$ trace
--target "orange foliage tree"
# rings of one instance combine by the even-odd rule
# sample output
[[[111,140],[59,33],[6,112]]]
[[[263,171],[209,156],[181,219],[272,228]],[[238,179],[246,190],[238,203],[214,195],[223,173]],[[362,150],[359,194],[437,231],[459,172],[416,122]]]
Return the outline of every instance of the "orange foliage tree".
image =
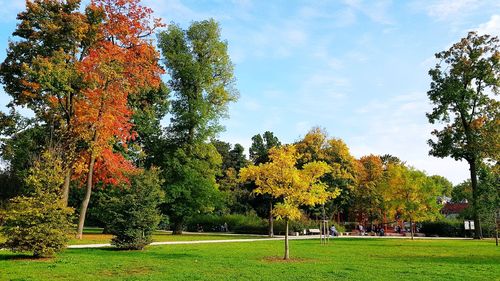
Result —
[[[138,0],[96,0],[91,2],[88,8],[93,14],[102,15],[103,21],[97,32],[97,40],[90,49],[87,57],[83,59],[79,66],[80,73],[84,73],[83,82],[86,86],[82,93],[82,98],[76,102],[76,113],[75,130],[79,137],[86,145],[80,157],[76,175],[85,176],[86,186],[86,191],[84,199],[81,205],[77,236],[81,239],[87,209],[94,183],[98,180],[116,184],[120,180],[126,180],[125,173],[135,170],[133,164],[118,153],[113,152],[113,146],[117,145],[126,146],[127,141],[134,138],[135,134],[132,130],[131,116],[133,112],[127,104],[128,96],[137,93],[142,89],[154,87],[159,87],[162,70],[158,63],[159,57],[149,37],[157,27],[161,26],[160,20],[151,18],[152,10],[140,5]]]

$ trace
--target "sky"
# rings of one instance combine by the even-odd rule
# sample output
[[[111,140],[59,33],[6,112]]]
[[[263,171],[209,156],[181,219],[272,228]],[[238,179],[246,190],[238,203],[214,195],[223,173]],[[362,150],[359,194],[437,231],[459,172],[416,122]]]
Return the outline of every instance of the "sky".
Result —
[[[331,137],[344,139],[355,157],[371,154],[392,154],[430,175],[438,174],[444,176],[456,184],[468,178],[469,173],[467,164],[449,158],[441,159],[429,156],[427,141],[431,136],[431,131],[442,126],[429,124],[425,115],[432,107],[427,98],[430,81],[428,70],[435,65],[434,54],[448,48],[472,30],[500,37],[500,1],[453,0],[377,1],[362,0],[322,1],[275,0],[271,1],[235,0],[143,0],[143,4],[152,8],[166,24],[173,22],[187,28],[191,22],[212,18],[220,23],[223,39],[227,40],[230,56],[235,66],[236,85],[240,96],[238,102],[229,105],[229,118],[222,121],[226,129],[218,138],[231,143],[239,143],[248,149],[253,135],[271,130],[284,144],[300,140],[314,125],[324,128]],[[25,0],[0,0],[0,61],[4,60],[8,41],[16,25],[16,14],[24,9]],[[0,89],[0,110],[5,111],[10,97]]]

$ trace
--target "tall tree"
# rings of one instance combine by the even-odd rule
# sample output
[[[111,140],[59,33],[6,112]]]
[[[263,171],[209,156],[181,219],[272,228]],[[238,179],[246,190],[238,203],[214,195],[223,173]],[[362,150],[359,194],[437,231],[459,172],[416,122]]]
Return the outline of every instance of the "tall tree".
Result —
[[[25,106],[34,111],[37,122],[41,122],[50,132],[51,142],[58,142],[65,152],[63,156],[65,165],[65,178],[62,195],[67,204],[72,166],[76,156],[76,139],[73,132],[73,122],[75,115],[75,101],[85,86],[82,82],[82,73],[78,71],[78,66],[82,59],[87,56],[90,45],[96,40],[97,28],[102,18],[90,10],[83,13],[79,11],[80,0],[57,1],[35,0],[26,2],[26,10],[18,14],[17,18],[20,22],[13,34],[19,41],[10,41],[6,58],[0,68],[0,79],[5,86],[5,90],[12,98],[9,107],[20,106]]]
[[[168,83],[173,93],[173,98],[170,111],[171,117],[164,142],[164,155],[157,165],[163,169],[165,181],[164,187],[168,201],[164,208],[173,223],[174,234],[182,234],[182,227],[186,218],[194,213],[204,211],[213,203],[213,197],[218,188],[214,178],[220,167],[221,159],[213,145],[207,142],[223,129],[219,122],[221,118],[226,116],[228,103],[237,100],[237,92],[234,86],[233,65],[230,60],[227,49],[227,42],[220,39],[220,29],[218,23],[212,19],[193,23],[186,31],[174,24],[169,25],[168,30],[159,34],[159,44],[170,79]]]
[[[476,32],[471,32],[448,50],[436,54],[439,63],[429,71],[432,81],[427,95],[435,107],[427,115],[430,123],[442,122],[446,126],[440,130],[435,130],[431,133],[437,138],[428,141],[431,147],[430,154],[439,157],[445,157],[450,156],[456,160],[465,160],[469,165],[472,188],[472,204],[474,213],[475,229],[475,238],[482,238],[481,224],[478,212],[479,207],[477,174],[479,166],[484,159],[491,158],[495,161],[499,161],[498,156],[500,149],[500,139],[498,135],[500,124],[500,102],[493,97],[499,94],[500,78],[500,54],[498,38],[487,35],[480,36]]]
[[[270,162],[256,166],[254,165],[244,168],[240,172],[241,181],[254,180],[257,187],[254,192],[262,194],[268,194],[274,197],[283,199],[283,201],[277,204],[272,214],[279,219],[284,219],[286,227],[285,234],[285,249],[284,260],[289,259],[289,252],[288,229],[289,221],[300,218],[301,214],[299,207],[303,205],[308,206],[313,206],[319,204],[323,204],[330,198],[339,194],[337,193],[328,192],[326,184],[322,183],[319,178],[329,171],[328,165],[324,162],[310,162],[303,165],[302,170],[296,167],[298,156],[295,146],[291,145],[278,148],[273,148],[270,150],[269,157]]]
[[[81,239],[87,209],[93,186],[96,181],[102,181],[106,183],[116,184],[120,181],[127,181],[126,172],[134,169],[133,164],[119,153],[114,152],[113,145],[117,144],[126,146],[127,141],[135,137],[132,127],[131,118],[133,113],[128,103],[128,96],[135,94],[145,89],[153,89],[159,87],[162,70],[158,63],[159,55],[148,38],[161,23],[157,20],[151,18],[152,10],[140,5],[138,0],[111,1],[105,0],[94,0],[87,9],[93,14],[101,14],[103,20],[98,29],[98,39],[90,48],[88,54],[79,65],[79,70],[84,73],[82,81],[86,85],[82,92],[83,98],[76,101],[76,112],[75,129],[80,139],[86,143],[87,147],[81,154],[80,163],[85,163],[82,170],[85,176],[86,192],[80,210],[77,236]]]
[[[249,150],[250,158],[255,165],[266,163],[269,161],[269,150],[274,147],[278,147],[281,146],[281,142],[279,140],[274,134],[273,132],[267,131],[262,134],[263,135],[257,134],[252,137],[252,144]],[[266,194],[262,194],[262,201],[267,202],[268,229],[269,238],[274,236],[273,208],[274,201],[272,196]],[[259,202],[261,198],[260,199],[259,196],[257,198]]]

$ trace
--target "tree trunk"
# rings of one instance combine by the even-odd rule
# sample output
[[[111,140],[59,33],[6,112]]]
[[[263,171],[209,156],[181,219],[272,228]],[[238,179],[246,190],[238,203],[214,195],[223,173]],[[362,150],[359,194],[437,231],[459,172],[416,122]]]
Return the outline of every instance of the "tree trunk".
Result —
[[[272,199],[269,199],[269,210],[268,227],[269,225],[268,232],[268,236],[270,237],[274,237],[274,233],[273,218],[273,213],[272,215],[273,209],[273,204]]]
[[[413,225],[413,221],[410,217],[410,226],[411,240],[414,240],[414,230]]]
[[[183,221],[176,221],[178,222],[173,222],[173,226],[172,233],[174,235],[179,235],[183,234]]]
[[[76,237],[81,240],[83,236],[83,230],[86,213],[90,199],[91,194],[92,190],[93,176],[93,172],[95,160],[95,156],[91,154],[89,164],[89,169],[87,177],[87,187],[85,196],[81,206],[79,220],[78,228]]]
[[[71,176],[71,169],[69,166],[65,172],[64,181],[62,192],[62,197],[63,205],[66,206],[68,205],[69,196],[69,192]]]
[[[284,259],[287,260],[289,259],[289,237],[288,233],[289,229],[289,223],[288,219],[285,219],[286,228],[285,231],[285,252]]]
[[[476,160],[472,158],[472,161],[469,161],[471,178],[472,196],[473,217],[475,229],[474,239],[482,239],[482,232],[479,215],[478,208],[479,210],[479,203],[478,205],[479,195],[477,177],[477,173]]]

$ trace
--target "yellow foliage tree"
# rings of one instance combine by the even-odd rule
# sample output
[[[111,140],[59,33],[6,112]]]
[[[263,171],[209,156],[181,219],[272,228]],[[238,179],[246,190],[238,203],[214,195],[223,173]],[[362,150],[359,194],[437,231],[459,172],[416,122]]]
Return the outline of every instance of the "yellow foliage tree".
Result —
[[[244,182],[249,180],[254,181],[257,187],[254,192],[258,194],[268,194],[275,198],[282,199],[282,202],[277,204],[272,213],[276,218],[285,220],[286,229],[285,236],[285,252],[284,259],[289,259],[289,252],[288,231],[289,221],[300,218],[301,213],[299,207],[304,205],[311,206],[319,204],[323,204],[329,199],[338,196],[338,190],[331,192],[327,191],[327,185],[320,181],[320,177],[329,172],[330,168],[325,162],[319,161],[315,161],[304,164],[301,170],[296,167],[297,160],[299,157],[295,146],[289,145],[276,148],[272,148],[269,152],[270,162],[256,166],[254,165],[244,168],[240,170],[240,180]]]

